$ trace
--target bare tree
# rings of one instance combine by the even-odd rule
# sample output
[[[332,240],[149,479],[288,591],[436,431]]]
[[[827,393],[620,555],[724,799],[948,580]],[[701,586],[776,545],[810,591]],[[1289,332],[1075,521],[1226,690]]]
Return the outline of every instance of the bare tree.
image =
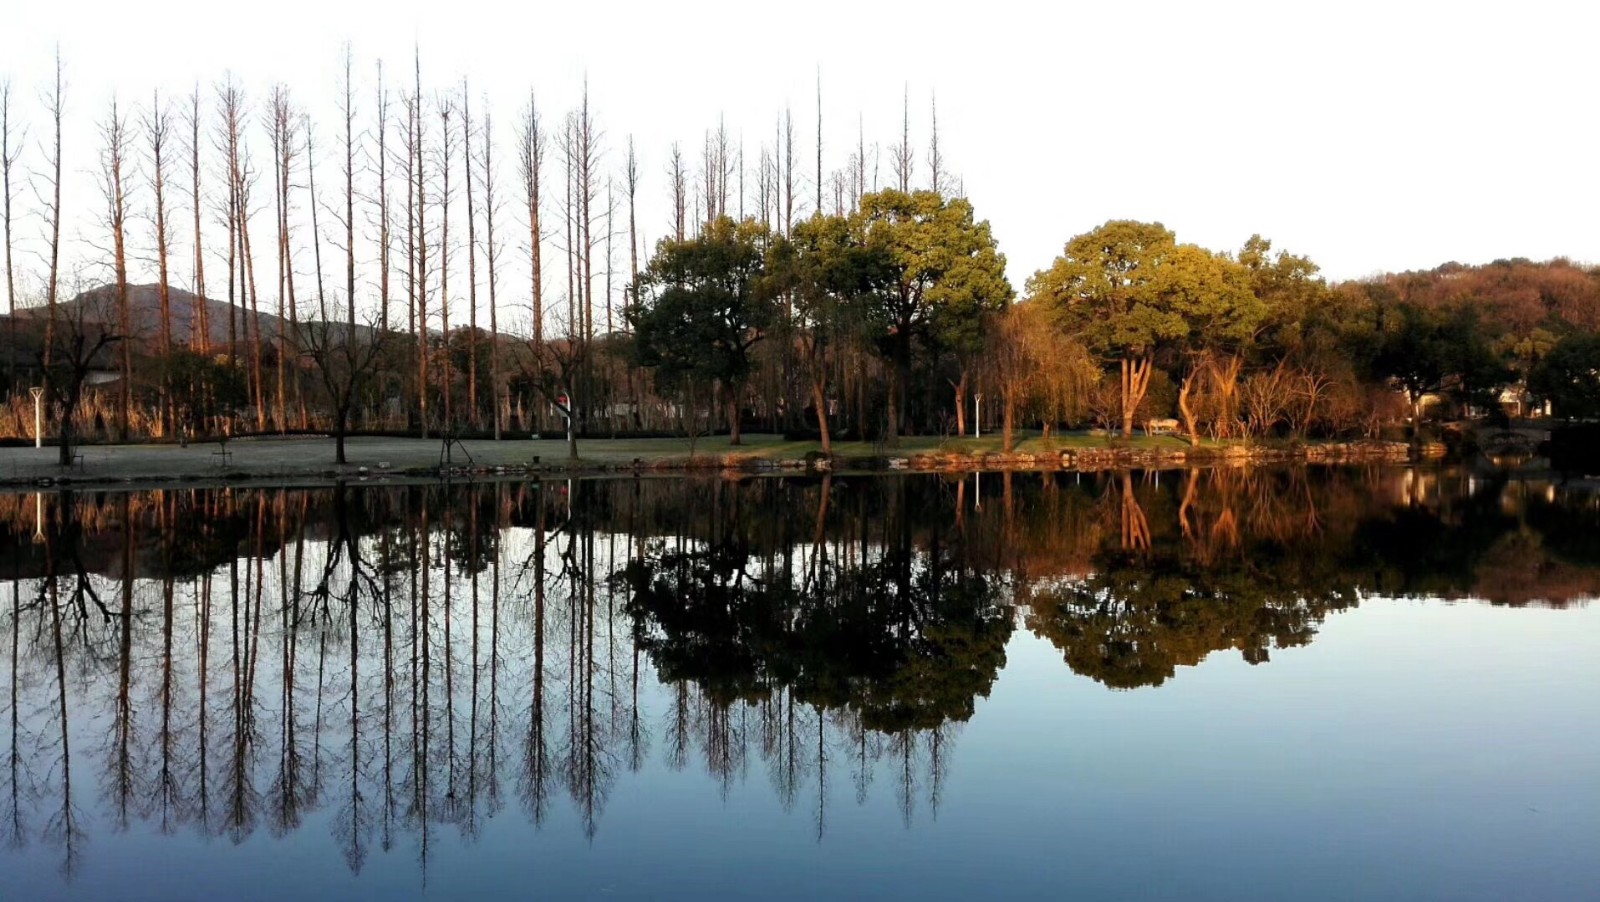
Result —
[[[628,143],[628,153],[625,165],[625,180],[628,202],[630,262],[630,285],[637,281],[638,273],[638,249],[636,211],[636,199],[639,180],[639,173],[633,138],[630,135]]]
[[[816,139],[816,168],[815,172],[816,184],[816,200],[815,213],[820,216],[824,208],[823,193],[824,187],[822,159],[823,155],[823,124],[821,75],[819,66],[817,72],[816,80],[817,114]]]
[[[892,148],[891,167],[897,182],[898,189],[903,192],[910,192],[914,167],[914,153],[910,137],[909,110],[909,90],[907,86],[904,96],[901,141]]]
[[[201,98],[198,84],[191,94],[188,120],[190,143],[191,189],[194,235],[193,309],[191,313],[191,344],[203,355],[208,355],[210,350],[209,313],[205,282],[201,209],[203,204],[200,148]]]
[[[944,162],[940,149],[936,95],[931,98],[930,105],[930,117],[931,124],[929,158],[931,189],[937,193],[942,191],[946,180]]]
[[[450,320],[449,265],[450,241],[449,237],[450,207],[455,197],[451,187],[452,157],[456,138],[451,126],[451,120],[455,113],[452,98],[443,95],[437,103],[441,126],[440,155],[441,186],[438,199],[441,231],[439,250],[440,295],[439,300],[444,348],[441,364],[443,430],[447,433],[452,430],[453,367],[450,349]]]
[[[344,126],[344,158],[343,173],[345,180],[345,194],[344,215],[346,262],[346,323],[353,330],[356,324],[355,301],[356,281],[355,225],[354,216],[356,135],[354,128],[356,113],[353,79],[353,50],[347,42],[344,49],[340,109]]]
[[[687,209],[687,181],[683,157],[680,145],[675,141],[670,151],[668,171],[672,194],[674,236],[677,241],[682,242],[685,238],[685,224]]]
[[[114,94],[106,118],[101,125],[101,169],[103,198],[106,205],[106,225],[110,234],[119,335],[129,336],[131,327],[126,247],[127,194],[124,169],[128,154],[128,125]],[[123,341],[120,345],[119,409],[116,417],[119,439],[125,442],[128,438],[133,407],[131,342]]]
[[[20,158],[25,132],[12,123],[12,83],[7,79],[0,82],[0,219],[3,223],[3,232],[8,323],[12,352],[8,357],[8,391],[15,387],[10,384],[13,376],[15,337],[15,292],[13,250],[14,245],[12,208],[13,198],[12,178],[14,169]]]
[[[496,193],[496,171],[494,167],[492,114],[486,109],[483,118],[483,131],[479,160],[479,176],[484,200],[485,250],[488,296],[490,377],[493,434],[496,441],[502,438],[503,417],[501,361],[497,311],[497,282],[500,248],[495,236],[495,225],[500,211]]]
[[[277,339],[276,372],[278,421],[281,429],[286,420],[286,377],[287,317],[296,308],[290,227],[291,209],[291,190],[296,152],[295,129],[296,119],[290,103],[287,89],[281,85],[274,88],[270,102],[270,119],[274,164],[274,176],[277,243]]]
[[[164,361],[172,355],[173,334],[171,312],[169,257],[170,240],[165,193],[168,150],[172,125],[170,113],[157,91],[153,96],[151,108],[143,119],[149,146],[154,198],[154,216],[156,251],[158,271],[158,297],[161,317],[159,351]],[[164,423],[170,423],[168,389],[163,383],[161,412]]]
[[[473,124],[470,112],[470,101],[467,83],[464,78],[462,86],[462,116],[463,156],[467,172],[465,183],[468,237],[468,296],[469,306],[468,339],[468,376],[467,393],[469,421],[475,430],[480,422],[477,392],[478,359],[477,292],[477,263],[476,210],[471,169],[473,164],[472,145]]]
[[[783,191],[783,234],[788,235],[792,234],[794,211],[794,198],[796,183],[794,166],[795,140],[792,112],[786,108],[783,119],[781,142],[783,161],[782,183]]]
[[[47,319],[43,356],[44,377],[48,391],[58,309],[62,212],[61,192],[62,184],[62,124],[65,108],[64,64],[58,46],[56,54],[53,86],[45,98],[46,109],[51,119],[53,142],[48,154],[49,171],[44,178],[52,195],[45,203],[45,223],[48,236],[48,263],[46,289]]]
[[[158,296],[161,320],[159,352],[164,356],[171,354],[173,337],[169,273],[169,258],[170,236],[168,226],[165,188],[168,154],[172,125],[170,112],[157,91],[152,97],[151,107],[142,119],[149,147],[154,206],[155,241],[158,271]]]
[[[106,351],[126,339],[108,324],[119,312],[105,308],[106,294],[101,292],[80,297],[80,302],[62,312],[54,326],[48,330],[49,341],[41,348],[39,363],[45,374],[45,383],[59,412],[60,433],[57,463],[65,469],[73,464],[75,418],[84,395],[84,390],[92,373],[107,368]]]
[[[417,385],[419,416],[419,435],[425,439],[428,434],[428,380],[429,342],[427,319],[427,277],[426,199],[424,155],[425,135],[420,74],[420,50],[414,57],[414,91],[411,104],[412,122],[412,182],[414,186],[416,315],[418,364]]]
[[[387,131],[389,120],[389,98],[384,86],[381,59],[377,65],[376,107],[377,111],[377,180],[379,275],[380,330],[387,334],[390,328],[390,263],[391,245],[389,203],[387,179]]]
[[[528,227],[528,248],[530,264],[530,312],[534,346],[542,345],[544,338],[543,328],[544,322],[542,255],[543,233],[541,219],[541,183],[547,139],[534,96],[530,93],[519,131],[519,159]]]
[[[295,338],[301,354],[310,361],[329,406],[334,428],[336,464],[347,464],[346,442],[351,414],[360,398],[374,386],[379,375],[387,344],[387,333],[379,329],[376,313],[366,324],[340,323],[330,316],[332,312],[324,304],[318,317],[307,315],[298,318]]]

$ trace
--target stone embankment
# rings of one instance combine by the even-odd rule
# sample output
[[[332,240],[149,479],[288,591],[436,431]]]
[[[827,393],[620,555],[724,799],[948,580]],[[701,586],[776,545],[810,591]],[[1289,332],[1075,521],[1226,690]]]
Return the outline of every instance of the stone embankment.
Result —
[[[1079,448],[1048,452],[934,452],[895,456],[827,459],[816,455],[806,460],[739,459],[732,455],[709,457],[694,461],[661,461],[648,469],[712,468],[770,471],[887,470],[945,471],[1032,470],[1096,471],[1118,469],[1153,469],[1195,466],[1237,466],[1299,462],[1327,464],[1437,460],[1446,454],[1445,446],[1433,442],[1414,450],[1409,444],[1397,442],[1361,441],[1273,447],[1242,445],[1163,449],[1121,447]]]

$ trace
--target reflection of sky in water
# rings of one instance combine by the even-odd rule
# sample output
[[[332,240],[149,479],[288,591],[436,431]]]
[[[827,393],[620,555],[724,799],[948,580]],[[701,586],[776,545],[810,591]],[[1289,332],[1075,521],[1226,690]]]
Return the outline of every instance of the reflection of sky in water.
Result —
[[[408,813],[411,718],[409,582],[395,588],[393,729],[383,734],[383,634],[367,608],[358,617],[359,769],[351,770],[348,615],[335,614],[329,631],[302,626],[293,645],[297,732],[321,788],[295,825],[275,825],[273,783],[282,769],[284,621],[275,599],[295,568],[294,544],[268,549],[254,683],[260,736],[250,772],[251,820],[236,844],[223,826],[234,685],[226,564],[213,584],[208,709],[209,828],[185,820],[161,836],[148,789],[159,748],[162,583],[137,583],[132,680],[136,798],[123,829],[113,809],[118,645],[97,646],[110,657],[69,656],[67,672],[73,791],[81,833],[72,883],[62,883],[63,843],[40,838],[59,802],[54,665],[49,650],[24,652],[17,682],[25,743],[37,750],[27,783],[28,846],[0,852],[0,899],[180,899],[573,897],[784,898],[1581,898],[1600,882],[1592,840],[1600,834],[1600,604],[1579,603],[1562,610],[1377,598],[1316,618],[1316,638],[1252,667],[1234,647],[1213,651],[1156,686],[1118,692],[1065,666],[1063,650],[1015,621],[998,678],[969,721],[895,736],[872,732],[837,708],[822,716],[781,689],[769,703],[713,706],[699,689],[661,685],[651,659],[633,656],[633,622],[604,580],[595,581],[593,617],[573,618],[564,583],[548,592],[543,691],[551,773],[542,822],[534,823],[521,774],[533,687],[532,583],[516,575],[535,534],[521,527],[504,535],[499,604],[480,573],[477,634],[472,631],[471,582],[455,566],[447,625],[439,537],[431,546],[429,645],[432,670],[428,828]],[[174,757],[193,762],[197,681],[197,583],[174,589]],[[586,715],[604,723],[595,806],[585,813],[558,761]],[[1177,546],[1177,480],[1143,496],[1157,551]],[[637,549],[618,533],[598,530],[593,544],[596,571],[613,572]],[[871,522],[851,567],[881,559],[894,537]],[[637,659],[638,720],[646,735],[636,772],[627,761]],[[321,525],[304,551],[305,584],[319,570],[329,530]],[[353,790],[365,857],[358,875],[349,866]],[[1189,514],[1195,527],[1221,522],[1215,498],[1197,498]],[[682,758],[674,762],[672,729],[680,709],[693,721]],[[479,791],[474,837],[450,811],[469,808],[469,786]],[[384,849],[385,741],[390,749],[390,848]],[[485,722],[491,675],[500,701],[491,744]],[[968,508],[971,534],[1011,541]],[[6,623],[0,689],[12,688],[9,619]],[[1475,510],[1440,502],[1468,537]],[[479,726],[471,727],[472,658],[478,659]],[[93,582],[115,608],[121,586],[100,575]],[[497,612],[500,656],[492,675],[486,662]],[[571,546],[552,544],[544,557],[552,575]],[[837,535],[830,556],[849,558],[848,528]],[[23,647],[52,638],[30,620]],[[443,719],[447,660],[455,719]],[[592,680],[570,679],[575,659],[592,665]],[[795,518],[799,544],[809,542],[810,513]],[[908,571],[924,578],[937,569],[919,556]],[[986,490],[985,515],[999,518],[1000,499]],[[711,749],[711,721],[733,742]],[[454,738],[456,793],[450,793],[449,739]],[[254,579],[255,561],[239,561],[240,580]],[[90,634],[117,635],[91,615]],[[1569,582],[1575,570],[1543,568]]]
[[[1023,632],[1012,637],[1002,678],[960,733],[935,819],[920,785],[910,828],[903,826],[893,761],[879,763],[867,804],[858,806],[843,749],[832,749],[824,838],[816,841],[816,781],[784,812],[759,759],[751,762],[726,795],[703,767],[668,768],[658,741],[640,774],[620,774],[592,843],[587,840],[569,801],[557,797],[538,831],[512,800],[470,843],[448,824],[434,827],[427,878],[429,898],[471,898],[484,893],[551,896],[905,897],[1410,898],[1581,898],[1600,878],[1591,840],[1600,833],[1600,735],[1592,692],[1600,680],[1600,607],[1555,611],[1371,600],[1330,620],[1317,641],[1253,668],[1233,653],[1219,653],[1160,688],[1117,693],[1070,673],[1049,644]],[[77,881],[63,889],[55,856],[40,848],[6,853],[7,899],[404,898],[422,892],[415,836],[404,837],[393,852],[374,850],[359,878],[351,875],[330,837],[331,817],[324,809],[283,839],[260,829],[241,845],[197,837],[191,827],[160,837],[143,822],[117,834],[97,815]],[[656,727],[667,699],[658,688],[645,699]]]

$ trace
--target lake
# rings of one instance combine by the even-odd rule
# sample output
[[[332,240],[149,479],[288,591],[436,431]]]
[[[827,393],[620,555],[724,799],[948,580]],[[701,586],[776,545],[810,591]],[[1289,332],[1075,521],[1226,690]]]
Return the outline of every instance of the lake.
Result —
[[[0,898],[24,900],[623,898],[1596,899],[1600,854],[1600,497],[1584,487],[1449,469],[1304,467],[1143,472],[579,481],[0,494]]]

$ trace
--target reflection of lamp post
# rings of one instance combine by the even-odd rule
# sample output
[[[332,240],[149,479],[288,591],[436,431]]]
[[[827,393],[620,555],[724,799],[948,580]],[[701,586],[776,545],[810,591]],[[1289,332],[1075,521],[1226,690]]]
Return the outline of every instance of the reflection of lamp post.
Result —
[[[42,409],[41,398],[43,391],[42,387],[32,387],[30,390],[34,400],[35,414],[35,448],[42,448]]]
[[[40,544],[44,543],[46,539],[43,522],[44,514],[42,493],[36,492],[36,530],[34,538],[34,542]]]

